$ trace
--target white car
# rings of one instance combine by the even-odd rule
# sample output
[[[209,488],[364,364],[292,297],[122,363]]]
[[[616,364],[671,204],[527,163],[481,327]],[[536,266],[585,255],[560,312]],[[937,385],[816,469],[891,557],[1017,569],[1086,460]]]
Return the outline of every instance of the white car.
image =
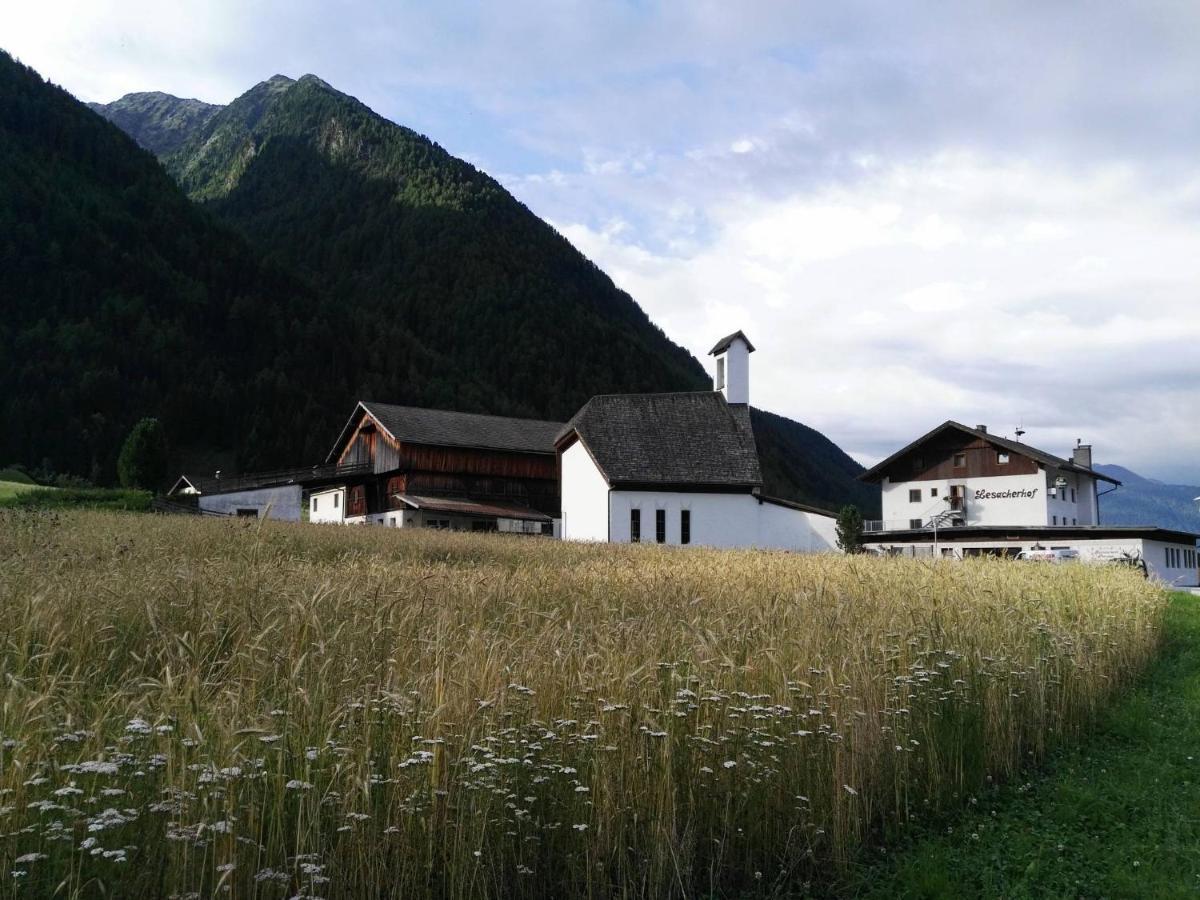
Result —
[[[1032,549],[1022,551],[1016,558],[1020,560],[1060,563],[1078,561],[1080,557],[1079,551],[1074,549]]]

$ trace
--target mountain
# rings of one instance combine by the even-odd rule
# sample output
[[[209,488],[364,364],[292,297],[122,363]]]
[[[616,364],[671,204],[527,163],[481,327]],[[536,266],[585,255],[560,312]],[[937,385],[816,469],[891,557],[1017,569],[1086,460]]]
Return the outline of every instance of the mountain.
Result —
[[[317,417],[351,391],[349,378],[334,370],[327,385],[305,378],[316,358],[332,360],[349,351],[316,293],[278,268],[265,264],[245,240],[188,200],[149,153],[70,96],[0,51],[0,294],[5,300],[0,324],[0,459],[111,481],[120,441],[142,414],[162,417],[177,447],[235,447],[249,464],[270,462],[295,443],[288,431],[299,417]]]
[[[770,495],[794,499],[835,510],[846,504],[854,504],[869,518],[879,518],[881,498],[879,486],[858,481],[856,477],[864,471],[863,467],[822,434],[800,423],[753,407],[752,423],[764,477],[764,492]]]
[[[510,195],[498,182],[420,135],[380,117],[359,102],[309,74],[295,81],[279,75],[254,87],[214,115],[163,162],[191,198],[246,235],[264,255],[314,284],[355,322],[360,367],[366,368],[370,396],[422,400],[406,396],[409,366],[393,352],[387,323],[400,323],[426,345],[454,359],[456,372],[493,386],[500,397],[487,412],[567,419],[595,392],[697,389],[709,385],[702,366],[654,325],[639,306],[559,234]]]
[[[106,104],[88,103],[90,108],[112,122],[132,137],[143,147],[157,155],[167,154],[174,151],[197,130],[207,123],[223,107],[194,99],[183,99],[159,92],[129,93],[115,101]]]
[[[206,454],[232,469],[293,465],[320,458],[355,399],[382,396],[392,402],[564,420],[596,393],[706,389],[711,384],[699,362],[663,334],[628,294],[491,178],[409,129],[390,123],[314,76],[268,79],[223,108],[156,94],[133,94],[93,112],[5,55],[0,63],[0,292],[15,299],[0,328],[0,458],[108,479],[120,439],[142,414],[163,418],[180,460]],[[787,419],[755,411],[755,431],[763,450],[768,492],[829,506],[856,499],[869,511],[879,505],[853,478],[861,469],[823,436]],[[104,118],[158,150],[160,164]]]
[[[1145,478],[1130,470],[1118,465],[1096,465],[1096,470],[1122,481],[1122,487],[1103,496],[1100,502],[1101,522],[1110,525],[1153,525],[1196,533],[1200,533],[1200,512],[1193,498],[1200,497],[1200,486],[1174,485]]]

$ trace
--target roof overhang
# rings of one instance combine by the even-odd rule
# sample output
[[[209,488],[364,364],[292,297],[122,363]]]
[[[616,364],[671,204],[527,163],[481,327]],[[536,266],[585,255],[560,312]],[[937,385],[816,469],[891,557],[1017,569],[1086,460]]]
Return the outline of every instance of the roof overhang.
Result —
[[[465,498],[404,494],[393,494],[394,497],[410,509],[431,512],[469,516],[481,518],[506,518],[547,523],[552,522],[552,517],[527,507],[510,504],[471,500]]]
[[[834,511],[796,502],[782,498],[765,495],[759,495],[758,499],[760,503],[765,503],[786,508],[831,518],[836,518],[838,514]]]

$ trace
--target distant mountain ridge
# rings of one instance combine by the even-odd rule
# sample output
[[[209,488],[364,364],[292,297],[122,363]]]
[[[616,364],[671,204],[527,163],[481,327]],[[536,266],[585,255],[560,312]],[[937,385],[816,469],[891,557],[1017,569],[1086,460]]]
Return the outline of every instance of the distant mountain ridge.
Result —
[[[83,317],[96,296],[119,289],[120,260],[175,237],[215,264],[227,253],[212,243],[233,240],[286,287],[261,292],[248,285],[214,321],[227,331],[177,327],[168,355],[152,324],[139,320],[151,297],[138,285],[123,300],[129,325],[92,315],[83,327],[95,346],[78,371],[58,373],[64,391],[93,382],[102,370],[109,393],[119,392],[136,368],[148,374],[134,384],[153,386],[104,412],[103,449],[90,468],[108,470],[114,442],[139,414],[163,414],[177,442],[236,454],[237,467],[284,465],[320,458],[355,399],[372,396],[412,405],[564,420],[597,393],[711,389],[703,365],[656,327],[631,297],[492,178],[411,130],[390,122],[310,74],[296,80],[276,75],[222,107],[151,92],[92,107],[154,153],[195,204],[198,221],[223,223],[219,237],[191,237],[170,220],[146,219],[146,209],[180,203],[176,186],[148,175],[156,166],[141,150],[108,141],[106,153],[135,160],[147,182],[144,196],[123,194],[119,182],[97,184],[105,208],[149,230],[112,233],[111,248],[82,275],[93,288],[73,295]],[[754,421],[768,493],[830,507],[853,501],[874,514],[879,500],[854,479],[862,468],[822,435],[781,417],[756,411]],[[93,389],[49,401],[30,358],[10,353],[22,363],[1,385],[9,423],[37,408],[44,428],[52,411],[65,415],[52,440],[40,428],[22,424],[20,440],[0,440],[0,452],[34,464],[46,459],[63,469],[89,474],[72,440],[98,408]],[[34,252],[22,303],[52,323],[71,288],[50,258]],[[203,286],[186,292],[157,288],[152,302],[163,309],[209,310],[214,291]],[[55,99],[59,138],[104,132],[93,124]],[[0,350],[43,326],[35,319],[16,326],[0,322]],[[53,357],[71,360],[70,333],[59,325]],[[48,151],[30,149],[15,153],[20,165],[37,166]],[[60,246],[77,244],[73,218],[66,216]],[[0,128],[22,130],[29,122],[0,118]],[[144,329],[140,341],[120,343],[131,327]],[[42,83],[40,90],[65,98],[60,90]],[[81,166],[82,177],[108,178]],[[1,66],[0,81],[19,77]]]
[[[92,103],[86,104],[131,136],[143,147],[160,156],[173,152],[190,136],[224,107],[195,99],[184,99],[160,92],[129,93],[115,101],[106,104]]]
[[[1124,467],[1117,465],[1095,465],[1096,470],[1122,481],[1122,486],[1113,492],[1104,494],[1100,502],[1101,523],[1109,525],[1152,525],[1200,534],[1200,511],[1193,499],[1200,496],[1200,486],[1173,485],[1146,478]]]

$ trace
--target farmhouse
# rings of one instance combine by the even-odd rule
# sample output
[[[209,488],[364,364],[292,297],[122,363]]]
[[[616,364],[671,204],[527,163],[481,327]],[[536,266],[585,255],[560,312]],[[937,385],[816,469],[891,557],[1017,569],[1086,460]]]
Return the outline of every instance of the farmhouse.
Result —
[[[326,459],[326,465],[350,474],[346,479],[309,494],[309,520],[316,522],[552,534],[554,521],[560,513],[554,438],[563,423],[400,406],[364,401],[358,403]]]
[[[653,542],[678,545],[695,544],[718,547],[757,547],[811,551],[835,549],[834,520],[829,512],[763,495],[761,471],[749,411],[749,355],[755,348],[740,330],[718,342],[710,352],[716,362],[715,391],[595,396],[587,402],[556,436],[562,491],[562,535],[565,539],[617,542]]]
[[[866,523],[868,548],[884,552],[952,556],[992,554],[1014,556],[1024,551],[1040,549],[1075,550],[1083,559],[1143,562],[1150,573],[1170,583],[1189,586],[1197,583],[1196,535],[1153,527],[1117,527],[1100,525],[1101,497],[1121,486],[1118,480],[1092,469],[1092,448],[1079,442],[1067,459],[992,433],[983,424],[973,428],[948,420],[862,474],[860,478],[880,485],[883,520]]]

